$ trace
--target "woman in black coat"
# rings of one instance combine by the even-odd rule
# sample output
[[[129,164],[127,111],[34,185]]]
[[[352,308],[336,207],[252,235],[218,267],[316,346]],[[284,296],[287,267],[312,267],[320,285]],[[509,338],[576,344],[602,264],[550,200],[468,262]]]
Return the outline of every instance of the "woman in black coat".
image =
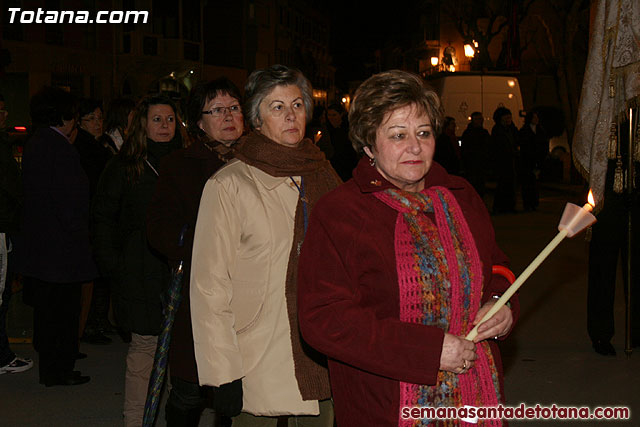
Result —
[[[189,279],[194,232],[202,191],[206,182],[232,155],[232,146],[242,134],[244,129],[239,90],[227,78],[220,78],[208,83],[197,86],[191,92],[187,108],[188,128],[192,143],[188,148],[176,151],[164,159],[160,166],[158,183],[148,211],[147,222],[148,239],[152,247],[168,258],[170,264],[173,268],[182,260],[185,266],[181,293],[182,299],[173,326],[169,351],[169,361],[172,387],[165,411],[168,426],[196,426],[206,402],[204,388],[199,386],[194,350],[189,297]],[[183,246],[178,244],[182,227],[186,227]]]
[[[169,281],[169,269],[159,254],[151,249],[147,242],[145,225],[147,209],[157,181],[160,159],[181,146],[182,140],[177,110],[172,100],[164,96],[157,95],[144,98],[136,108],[131,130],[118,154],[107,165],[100,178],[93,206],[96,260],[103,276],[110,278],[113,297],[114,314],[119,325],[127,332],[131,332],[131,341],[127,358],[124,413],[126,426],[141,426],[150,374],[152,370],[158,335],[162,326],[162,312],[161,295]]]
[[[89,239],[89,181],[82,167],[79,154],[71,144],[69,138],[76,125],[77,119],[75,100],[72,95],[58,88],[44,88],[32,98],[30,106],[31,114],[36,131],[26,144],[23,159],[24,212],[20,270],[25,278],[25,297],[34,307],[34,348],[38,352],[40,382],[46,386],[83,384],[91,379],[74,371],[75,359],[78,353],[78,337],[81,283],[90,281],[98,275],[92,258]]]

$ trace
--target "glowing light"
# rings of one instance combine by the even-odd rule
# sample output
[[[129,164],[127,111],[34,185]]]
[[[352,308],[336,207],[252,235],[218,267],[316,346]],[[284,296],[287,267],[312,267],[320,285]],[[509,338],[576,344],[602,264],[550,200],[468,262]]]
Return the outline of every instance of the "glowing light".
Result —
[[[509,99],[513,99],[514,95],[511,93],[509,93],[508,96]]]
[[[342,103],[346,103],[347,101],[346,97],[344,97],[341,99]]]
[[[507,82],[508,86],[511,87],[515,87],[515,80],[509,79]]]
[[[595,201],[593,195],[591,188],[588,194],[588,203],[593,207],[595,207]]]
[[[475,51],[472,45],[470,44],[465,44],[464,47],[464,53],[467,58],[473,58],[475,54]]]
[[[430,57],[431,65],[434,66],[434,67],[438,65],[439,59],[437,56]]]
[[[20,132],[26,132],[26,127],[22,126],[15,126],[14,129],[15,131]]]

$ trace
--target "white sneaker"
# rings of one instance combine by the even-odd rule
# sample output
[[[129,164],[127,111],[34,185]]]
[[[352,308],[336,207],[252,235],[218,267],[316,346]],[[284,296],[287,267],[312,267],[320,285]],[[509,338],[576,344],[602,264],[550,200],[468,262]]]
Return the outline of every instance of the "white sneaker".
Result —
[[[10,363],[4,366],[0,367],[0,374],[11,373],[16,373],[25,371],[33,367],[33,360],[16,356]]]

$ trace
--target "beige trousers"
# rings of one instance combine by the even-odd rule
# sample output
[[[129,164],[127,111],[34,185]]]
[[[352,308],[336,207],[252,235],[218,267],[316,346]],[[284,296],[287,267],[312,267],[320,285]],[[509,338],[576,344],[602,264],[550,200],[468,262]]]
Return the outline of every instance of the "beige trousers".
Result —
[[[150,377],[152,372],[158,337],[154,335],[145,336],[132,333],[132,338],[126,359],[125,389],[124,398],[124,427],[140,427],[142,424],[146,399]]]
[[[288,419],[288,427],[333,427],[334,423],[334,418],[333,403],[331,399],[327,399],[319,402],[320,415],[316,416],[290,416]],[[278,423],[278,417],[259,417],[244,412],[233,418],[232,427],[276,427]]]

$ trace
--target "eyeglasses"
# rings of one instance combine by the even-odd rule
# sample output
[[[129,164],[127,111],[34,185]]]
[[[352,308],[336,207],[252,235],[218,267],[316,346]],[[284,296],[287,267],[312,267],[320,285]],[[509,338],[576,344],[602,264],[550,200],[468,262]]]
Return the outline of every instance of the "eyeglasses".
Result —
[[[240,105],[233,105],[229,107],[216,107],[209,109],[211,110],[202,111],[202,114],[207,114],[217,118],[226,116],[227,112],[235,115],[242,114]]]

